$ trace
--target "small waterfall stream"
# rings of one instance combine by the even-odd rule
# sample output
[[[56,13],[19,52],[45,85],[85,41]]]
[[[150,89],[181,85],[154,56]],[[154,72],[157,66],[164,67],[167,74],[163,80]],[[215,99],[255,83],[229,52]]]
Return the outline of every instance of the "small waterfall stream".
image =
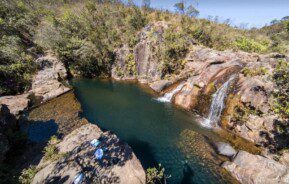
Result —
[[[209,116],[203,121],[202,125],[209,128],[216,127],[218,122],[219,122],[221,115],[225,105],[225,100],[227,96],[231,82],[235,79],[235,75],[234,75],[232,76],[231,76],[227,82],[226,82],[214,93],[212,101],[210,108]]]
[[[185,84],[184,82],[180,84],[175,88],[175,89],[169,92],[168,92],[162,97],[157,98],[157,101],[162,102],[171,102],[172,99],[174,95],[182,89]]]

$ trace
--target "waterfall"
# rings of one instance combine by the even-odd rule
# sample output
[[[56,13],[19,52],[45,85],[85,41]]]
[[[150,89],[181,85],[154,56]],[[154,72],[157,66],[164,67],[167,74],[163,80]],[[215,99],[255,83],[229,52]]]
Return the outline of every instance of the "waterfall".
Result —
[[[185,84],[184,82],[180,84],[175,88],[175,89],[167,93],[162,97],[157,98],[157,101],[162,102],[171,102],[172,99],[174,95],[182,89]]]
[[[231,82],[235,79],[235,75],[232,75],[226,83],[225,83],[214,93],[212,101],[208,118],[205,119],[202,124],[206,127],[211,128],[216,126],[219,121],[223,110],[225,105],[225,101]]]

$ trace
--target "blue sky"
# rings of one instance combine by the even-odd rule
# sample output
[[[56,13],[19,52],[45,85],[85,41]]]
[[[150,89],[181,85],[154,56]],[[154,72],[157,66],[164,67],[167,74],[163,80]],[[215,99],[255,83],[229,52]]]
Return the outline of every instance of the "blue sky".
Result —
[[[188,0],[185,2],[192,2],[197,8],[200,12],[200,17],[207,18],[209,15],[214,16],[219,16],[220,19],[223,20],[230,18],[233,24],[238,26],[243,23],[247,23],[249,27],[259,27],[263,26],[267,23],[269,23],[274,19],[280,19],[285,16],[289,15],[289,0],[198,0],[198,4],[193,0]],[[156,8],[174,10],[173,5],[179,0],[151,0],[151,6]],[[134,0],[135,3],[140,4],[142,0]]]

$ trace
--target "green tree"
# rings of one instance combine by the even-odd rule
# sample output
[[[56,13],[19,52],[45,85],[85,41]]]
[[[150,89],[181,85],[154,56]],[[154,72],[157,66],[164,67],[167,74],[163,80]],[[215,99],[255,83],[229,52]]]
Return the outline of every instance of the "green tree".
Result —
[[[190,17],[197,17],[198,16],[200,12],[192,5],[189,5],[186,9],[186,15]]]
[[[151,1],[149,0],[142,0],[142,7],[146,9],[149,9],[150,7]]]
[[[175,10],[181,14],[185,14],[185,4],[184,0],[182,0],[182,1],[175,4],[174,7],[177,9]]]

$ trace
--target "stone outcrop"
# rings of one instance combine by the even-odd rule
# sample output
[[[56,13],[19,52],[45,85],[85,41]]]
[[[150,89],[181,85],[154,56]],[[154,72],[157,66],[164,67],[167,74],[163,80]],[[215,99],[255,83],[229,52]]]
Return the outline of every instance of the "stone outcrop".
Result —
[[[23,95],[10,96],[6,96],[0,97],[0,104],[4,104],[7,105],[10,110],[11,113],[15,115],[17,115],[21,112],[27,109],[29,105],[30,99],[28,98],[29,96],[29,94],[21,94]]]
[[[14,115],[10,113],[9,109],[8,108],[6,105],[0,105],[0,149],[0,164],[5,158],[6,154],[9,150],[11,146],[10,142],[9,141],[9,134],[10,134],[14,133],[17,129],[17,121]]]
[[[278,61],[279,60],[271,55],[264,56],[260,56],[260,60],[257,62],[252,62],[248,63],[241,73],[238,74],[238,79],[233,96],[227,100],[227,108],[224,113],[223,121],[223,126],[244,138],[259,145],[267,144],[268,140],[274,136],[271,132],[274,130],[274,122],[280,120],[280,118],[272,109],[274,103],[273,90],[276,89],[276,85],[271,77]]]
[[[61,62],[56,58],[50,55],[38,58],[35,62],[38,64],[39,70],[35,76],[33,77],[31,90],[26,93],[21,95],[11,96],[6,96],[0,97],[0,104],[6,104],[9,108],[12,113],[16,115],[25,110],[31,105],[36,105],[56,97],[72,89],[64,84],[67,77],[67,72],[62,62]]]
[[[161,40],[164,30],[168,28],[168,25],[164,22],[157,22],[153,24],[146,26],[139,34],[139,41],[135,47],[131,51],[127,45],[125,45],[121,48],[115,51],[116,55],[116,60],[112,68],[112,78],[125,80],[130,79],[136,79],[142,83],[149,83],[161,80],[161,73],[159,69],[158,59],[156,57],[153,52],[154,47],[156,46],[154,41],[150,38],[149,34],[154,30],[154,35],[156,36],[157,42]],[[127,69],[128,63],[127,63],[127,58],[129,54],[133,56],[133,61],[130,62],[136,63],[133,70],[135,70],[134,74],[128,72]]]
[[[129,146],[125,143],[121,141],[113,134],[109,132],[103,133],[96,125],[88,124],[75,130],[65,137],[60,143],[56,145],[60,154],[66,155],[56,161],[42,160],[38,167],[39,171],[35,176],[32,183],[52,183],[50,182],[59,183],[73,183],[75,176],[79,173],[84,173],[84,181],[87,183],[112,183],[135,184],[141,184],[145,183],[145,173],[139,161],[134,154]],[[94,156],[95,148],[90,145],[90,140],[97,139],[101,140],[101,144],[97,147],[105,149],[103,158],[99,162]]]
[[[243,151],[239,151],[231,163],[228,161],[223,164],[223,167],[231,173],[240,183],[245,184],[261,184],[282,183],[289,183],[289,168],[287,165],[283,165],[273,160],[257,155],[253,155],[247,152]]]
[[[48,56],[42,57],[37,59],[36,62],[38,65],[40,69],[36,75],[34,77],[32,83],[32,88],[30,92],[34,94],[36,98],[40,98],[42,102],[49,100],[58,96],[70,90],[70,88],[65,86],[65,85],[61,82],[65,80],[67,76],[67,72],[63,63],[54,57],[53,57],[49,55]]]

